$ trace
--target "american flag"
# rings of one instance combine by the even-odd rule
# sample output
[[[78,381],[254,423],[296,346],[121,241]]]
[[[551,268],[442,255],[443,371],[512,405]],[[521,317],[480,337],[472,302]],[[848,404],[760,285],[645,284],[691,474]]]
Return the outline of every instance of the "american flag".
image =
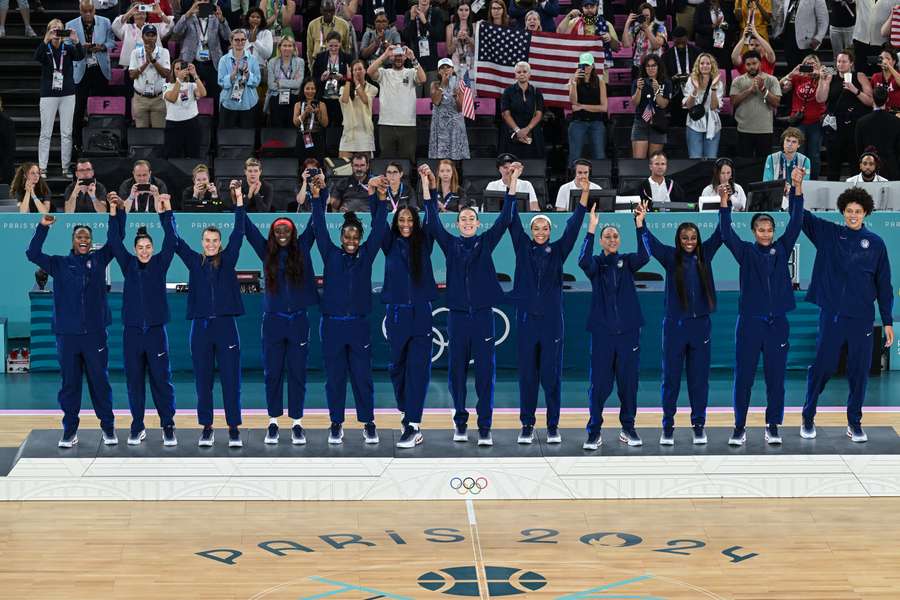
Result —
[[[578,64],[580,53],[589,52],[595,57],[594,69],[604,71],[604,59],[603,42],[600,37],[538,32],[533,33],[522,30],[491,25],[481,21],[476,31],[475,78],[479,96],[500,97],[505,89],[515,83],[514,65],[518,62],[528,62],[531,67],[531,83],[541,91],[546,105],[569,107],[568,83]]]
[[[466,119],[474,120],[476,116],[475,110],[474,95],[467,71],[460,82],[459,87],[463,93],[462,113]]]

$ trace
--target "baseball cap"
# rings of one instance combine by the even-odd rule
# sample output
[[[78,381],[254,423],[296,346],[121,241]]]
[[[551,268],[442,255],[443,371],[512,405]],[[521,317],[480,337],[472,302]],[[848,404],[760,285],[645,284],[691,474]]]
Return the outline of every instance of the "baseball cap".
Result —
[[[591,5],[598,5],[600,1],[596,0],[583,0],[582,2],[582,6]]]
[[[149,34],[158,35],[158,33],[156,27],[152,24],[145,24],[141,31],[143,35]]]
[[[579,57],[579,64],[592,65],[595,63],[593,55],[589,52],[584,52]]]
[[[449,58],[443,58],[439,60],[437,65],[438,69],[443,66],[448,66],[453,67],[453,61]]]
[[[520,160],[514,155],[510,153],[503,153],[498,156],[496,162],[496,166],[499,167],[506,164],[517,162]]]

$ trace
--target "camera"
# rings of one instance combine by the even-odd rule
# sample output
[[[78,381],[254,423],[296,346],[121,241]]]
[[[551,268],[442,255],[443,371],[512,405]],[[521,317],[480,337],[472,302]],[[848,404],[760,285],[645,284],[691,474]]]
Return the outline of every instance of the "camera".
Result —
[[[70,37],[72,30],[70,29],[61,29],[56,31],[56,35],[59,37]]]
[[[307,169],[308,178],[313,178],[317,176],[321,173],[320,169],[316,168],[311,168]]]
[[[154,6],[149,4],[139,4],[138,7],[139,12],[144,12],[148,13],[153,11]]]
[[[636,23],[640,25],[641,25],[645,22],[646,18],[643,14],[639,14],[634,21]]]
[[[141,183],[136,185],[136,190],[140,192],[149,192],[151,188],[151,184],[147,183]]]
[[[882,58],[880,54],[878,55],[868,56],[866,61],[868,66],[882,66]]]
[[[214,13],[214,9],[212,5],[208,2],[204,2],[199,4],[198,11],[198,16],[201,18],[206,18]]]
[[[86,179],[79,179],[78,181],[78,185],[84,186],[88,186],[94,183],[96,179],[92,178],[88,178]]]
[[[799,73],[804,73],[808,74],[813,72],[814,70],[813,65],[804,64],[799,66],[799,70],[798,68]]]

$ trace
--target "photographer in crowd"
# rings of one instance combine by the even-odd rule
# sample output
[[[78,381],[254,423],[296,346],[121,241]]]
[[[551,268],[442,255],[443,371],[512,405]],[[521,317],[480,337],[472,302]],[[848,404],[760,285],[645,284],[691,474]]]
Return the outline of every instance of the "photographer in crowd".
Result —
[[[214,183],[211,179],[209,169],[205,164],[199,164],[192,170],[192,184],[184,189],[182,193],[182,205],[180,209],[187,212],[222,212],[224,204]]]
[[[75,172],[75,180],[69,184],[64,193],[65,202],[64,213],[108,213],[108,208],[106,201],[107,191],[104,185],[96,180],[94,171],[91,161],[86,158],[80,158],[76,161]]]
[[[132,176],[124,181],[118,188],[118,196],[124,199],[124,207],[127,212],[155,212],[158,199],[161,194],[168,194],[167,185],[163,180],[153,176],[150,163],[145,160],[138,160],[133,164]]]
[[[799,129],[803,133],[805,140],[801,149],[811,160],[811,178],[817,180],[821,164],[822,120],[826,111],[825,103],[818,100],[816,94],[820,80],[825,72],[816,54],[810,54],[786,76],[780,80],[781,89],[784,94],[793,91],[790,116],[788,118],[788,124]]]

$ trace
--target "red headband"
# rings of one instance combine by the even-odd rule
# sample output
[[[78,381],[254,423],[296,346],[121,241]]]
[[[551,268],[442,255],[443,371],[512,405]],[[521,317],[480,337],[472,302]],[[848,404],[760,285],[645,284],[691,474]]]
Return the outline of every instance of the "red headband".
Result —
[[[273,222],[272,227],[274,228],[275,226],[282,225],[287,225],[293,229],[294,225],[292,221],[290,219],[286,218],[278,218]]]

